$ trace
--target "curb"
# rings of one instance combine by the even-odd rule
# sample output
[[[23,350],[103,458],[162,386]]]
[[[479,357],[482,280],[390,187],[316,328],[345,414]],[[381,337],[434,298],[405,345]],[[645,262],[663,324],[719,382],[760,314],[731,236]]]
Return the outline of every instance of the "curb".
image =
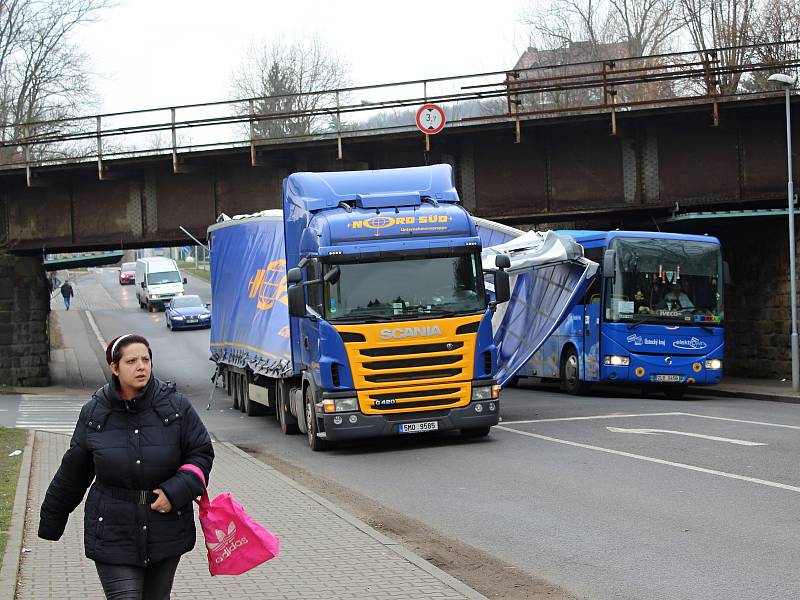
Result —
[[[225,446],[238,455],[261,468],[269,472],[296,490],[308,497],[378,542],[405,560],[413,564],[444,584],[471,600],[490,600],[486,597],[404,547],[398,542],[380,533],[362,521],[273,468],[267,465],[228,442],[215,442]]]
[[[800,397],[779,394],[775,394],[760,392],[740,391],[720,389],[710,388],[696,388],[686,392],[691,395],[701,395],[719,397],[727,397],[751,399],[765,401],[769,401],[800,404]]]
[[[29,484],[31,471],[33,449],[35,436],[35,431],[29,429],[27,442],[23,454],[23,461],[21,465],[10,522],[8,539],[0,570],[0,600],[14,600],[17,590],[17,584],[25,523]]]

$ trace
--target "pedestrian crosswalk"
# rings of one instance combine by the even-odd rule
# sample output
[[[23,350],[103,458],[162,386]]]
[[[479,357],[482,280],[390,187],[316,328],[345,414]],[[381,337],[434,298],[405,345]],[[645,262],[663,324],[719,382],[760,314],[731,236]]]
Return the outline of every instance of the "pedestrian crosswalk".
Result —
[[[72,434],[81,408],[88,399],[76,397],[68,398],[52,395],[39,395],[23,394],[19,407],[18,414],[15,424],[16,428],[32,429],[65,434]]]

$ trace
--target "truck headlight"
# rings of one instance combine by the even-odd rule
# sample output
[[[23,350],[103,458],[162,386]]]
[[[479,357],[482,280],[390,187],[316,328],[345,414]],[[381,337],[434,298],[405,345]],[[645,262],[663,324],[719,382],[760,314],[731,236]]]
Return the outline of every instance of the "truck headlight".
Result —
[[[347,412],[358,411],[358,399],[354,397],[349,398],[326,398],[322,400],[322,408],[324,413]]]
[[[705,368],[709,370],[718,370],[722,369],[722,360],[718,359],[709,359],[705,361]]]
[[[495,399],[499,398],[501,386],[499,385],[491,385],[487,386],[472,387],[472,401],[478,401]]]
[[[606,355],[604,358],[604,364],[607,366],[630,366],[630,356],[612,355]]]

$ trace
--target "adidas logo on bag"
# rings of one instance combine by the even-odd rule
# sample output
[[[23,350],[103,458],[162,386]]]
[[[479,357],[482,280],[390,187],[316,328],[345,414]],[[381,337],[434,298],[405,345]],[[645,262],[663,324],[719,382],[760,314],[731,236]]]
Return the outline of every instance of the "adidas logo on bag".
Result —
[[[215,563],[220,563],[232,555],[235,550],[248,542],[247,538],[243,537],[234,541],[236,534],[236,527],[234,522],[230,522],[226,533],[218,529],[214,531],[218,541],[215,543],[206,543],[209,550],[214,553],[219,555],[214,558]]]

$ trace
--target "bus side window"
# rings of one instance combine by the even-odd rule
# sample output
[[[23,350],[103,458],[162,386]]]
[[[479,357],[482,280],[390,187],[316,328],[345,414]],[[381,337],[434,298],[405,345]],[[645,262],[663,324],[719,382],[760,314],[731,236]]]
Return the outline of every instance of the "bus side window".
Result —
[[[587,289],[582,302],[586,305],[591,304],[600,304],[600,293],[601,291],[599,281],[602,280],[600,271],[593,280]],[[602,266],[604,249],[601,246],[596,248],[584,248],[584,255],[586,258],[595,262]]]

